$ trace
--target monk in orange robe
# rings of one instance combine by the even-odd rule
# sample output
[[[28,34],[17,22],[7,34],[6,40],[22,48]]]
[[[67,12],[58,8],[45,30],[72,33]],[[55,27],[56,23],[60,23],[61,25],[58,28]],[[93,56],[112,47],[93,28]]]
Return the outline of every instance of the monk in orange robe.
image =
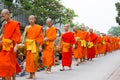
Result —
[[[84,56],[83,60],[84,62],[87,58],[88,60],[87,55],[87,48],[88,50],[87,45],[89,34],[89,32],[88,32],[86,27],[81,27],[82,35],[83,35],[81,39],[85,40],[86,46],[84,46]]]
[[[80,31],[75,29],[74,27],[73,29],[75,33],[74,32],[74,36],[76,40],[77,47],[74,48],[74,58],[76,59],[77,63],[76,65],[78,66],[79,64],[85,60],[87,52],[87,45],[86,47],[87,40],[89,35],[88,32],[85,31],[85,27],[81,27],[81,30]],[[79,58],[80,60],[81,61],[78,60]]]
[[[118,44],[119,40],[118,42],[118,37],[116,37],[116,49],[118,49]]]
[[[114,43],[114,51],[116,48],[116,40],[114,35],[113,39]]]
[[[118,49],[120,49],[120,37],[118,37]]]
[[[111,52],[112,50],[112,36],[110,35],[108,35],[108,50],[109,48],[108,52]]]
[[[110,47],[110,35],[107,35],[108,43],[108,51],[109,53],[111,48]]]
[[[106,51],[106,46],[105,39],[103,35],[103,32],[101,37],[102,39],[102,54],[104,55]]]
[[[107,49],[108,49],[107,51],[109,54],[110,50],[110,37],[111,36],[107,35]]]
[[[100,35],[99,33],[96,41],[96,47],[95,45],[96,49],[96,55],[99,56],[102,52],[101,53],[102,49],[102,40]]]
[[[109,49],[110,47],[110,52],[112,52],[113,48],[113,39],[111,35],[109,35],[109,39],[110,45]]]
[[[93,31],[93,29],[89,29],[89,33],[88,44],[87,42],[88,46],[88,50],[87,48],[88,52],[88,56],[87,54],[88,58],[88,60],[93,60],[91,59],[95,58],[95,53],[96,55],[95,50],[95,46],[97,38],[97,36]]]
[[[113,39],[114,43],[114,51],[116,48],[116,42],[115,35]]]
[[[106,34],[103,33],[102,36],[102,40],[103,48],[102,46],[103,50],[103,54],[106,55],[108,50],[108,39],[106,35]]]
[[[112,35],[111,40],[111,50],[114,51],[114,37]]]
[[[30,25],[26,26],[26,28],[24,34],[25,36],[26,34],[26,42],[25,40],[26,50],[27,50],[26,53],[26,71],[30,73],[30,77],[28,78],[34,78],[32,79],[36,80],[35,73],[36,71],[37,73],[38,63],[38,57],[39,53],[38,55],[39,51],[39,49],[40,49],[43,42],[43,41],[42,26],[35,24],[36,18],[34,15],[30,15],[29,17],[29,21]]]
[[[119,48],[120,50],[120,37],[117,38],[119,38],[118,42]]]
[[[116,36],[115,38],[116,44],[116,51],[118,48],[118,42],[117,44],[118,40]]]
[[[44,44],[46,44],[43,50],[42,59],[42,61],[43,65],[47,67],[46,70],[48,73],[51,73],[51,69],[53,65],[54,67],[55,63],[54,52],[54,42],[56,38],[57,30],[53,25],[52,20],[52,19],[48,18],[46,21],[47,26],[48,26],[45,32],[45,35]]]
[[[87,45],[86,45],[88,40],[89,34],[86,30],[86,28],[85,27],[81,27],[80,34],[79,32],[80,40],[80,47],[79,45],[80,49],[80,60],[81,62],[85,61],[85,58],[87,58]]]
[[[96,57],[97,57],[99,53],[98,50],[98,37],[96,40],[95,49]],[[97,34],[97,36],[98,36],[98,35]]]
[[[4,21],[5,19],[6,23],[7,24],[5,24],[3,29],[3,33],[1,37],[2,41],[2,48],[0,52],[0,75],[2,78],[2,80],[11,80],[11,78],[16,72],[16,62],[17,64],[16,60],[16,56],[17,44],[20,43],[20,23],[11,19],[10,16],[10,14],[8,10],[7,9],[3,9],[1,13],[1,15]]]
[[[60,39],[60,41],[58,45],[59,48],[63,47],[62,48],[62,69],[60,69],[60,71],[64,71],[66,69],[64,68],[65,66],[69,67],[69,70],[71,70],[72,58],[72,51],[73,53],[72,49],[72,45],[76,43],[75,42],[74,33],[69,31],[69,24],[65,24],[67,25],[64,25],[64,29],[65,31],[62,35]]]
[[[76,66],[78,66],[80,62],[79,63],[79,59],[81,55],[80,56],[81,50],[83,54],[83,48],[81,47],[80,38],[81,32],[75,27],[73,28],[74,34],[74,35],[76,42],[73,48],[75,48],[73,50],[75,61],[76,59]]]

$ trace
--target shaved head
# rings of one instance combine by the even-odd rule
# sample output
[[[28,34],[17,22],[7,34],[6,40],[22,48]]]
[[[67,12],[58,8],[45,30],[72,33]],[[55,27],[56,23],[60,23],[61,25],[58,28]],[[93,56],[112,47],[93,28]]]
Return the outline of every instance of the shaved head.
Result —
[[[63,26],[70,27],[70,25],[68,24],[66,24]]]
[[[36,16],[32,15],[30,15],[29,18],[29,23],[32,25],[34,25],[36,20]]]
[[[3,9],[1,12],[1,16],[3,20],[8,21],[6,22],[10,21],[11,17],[10,18],[10,13],[8,9]]]
[[[70,24],[69,26],[69,24],[65,24],[64,27],[65,32],[69,31]]]
[[[49,18],[45,21],[48,22],[52,22],[52,20],[53,19]]]
[[[104,33],[101,35],[106,36],[106,34]]]
[[[36,16],[34,15],[30,15],[29,18],[33,18],[36,19]]]
[[[7,9],[3,9],[1,12],[1,14],[10,14],[9,10]]]
[[[81,29],[81,31],[85,31],[85,27],[82,26]]]
[[[74,26],[73,29],[74,33],[75,32],[77,31],[77,27]]]
[[[93,31],[92,27],[91,29],[90,27],[89,32],[92,33]]]
[[[46,21],[46,23],[48,27],[52,27],[53,23],[51,18],[48,18]]]
[[[77,29],[78,28],[74,26],[73,29]]]

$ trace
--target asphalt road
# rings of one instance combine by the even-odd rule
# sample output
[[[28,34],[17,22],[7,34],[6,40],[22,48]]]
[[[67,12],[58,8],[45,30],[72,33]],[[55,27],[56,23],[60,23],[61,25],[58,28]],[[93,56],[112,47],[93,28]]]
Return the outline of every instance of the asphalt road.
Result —
[[[80,66],[75,66],[75,62],[73,59],[72,70],[68,71],[70,70],[63,71],[65,72],[61,72],[58,70],[62,67],[60,65],[58,66],[53,67],[52,69],[52,73],[50,74],[49,74],[43,71],[39,72],[36,73],[37,79],[38,80],[108,80],[108,79],[113,72],[114,70],[118,68],[119,65],[120,67],[120,50],[119,50],[112,52],[105,56],[101,56],[97,58],[96,58],[92,61],[87,61],[82,64],[78,65]],[[17,77],[17,80],[30,80],[25,78],[30,77],[27,75],[23,77]]]

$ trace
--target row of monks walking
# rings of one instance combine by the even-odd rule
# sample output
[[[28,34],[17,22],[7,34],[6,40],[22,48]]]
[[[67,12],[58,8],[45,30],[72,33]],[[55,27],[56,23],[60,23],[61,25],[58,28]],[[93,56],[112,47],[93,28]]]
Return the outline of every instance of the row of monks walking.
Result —
[[[39,52],[42,52],[42,64],[47,67],[46,68],[45,70],[47,73],[51,73],[51,69],[55,64],[55,57],[54,57],[56,52],[61,52],[62,58],[62,66],[60,70],[60,71],[64,71],[65,70],[65,66],[69,67],[69,71],[70,69],[71,71],[72,57],[74,57],[76,61],[76,66],[80,66],[78,65],[86,60],[91,61],[95,58],[100,55],[104,55],[120,48],[120,38],[109,35],[103,34],[97,34],[93,32],[93,29],[89,29],[89,31],[87,31],[85,27],[81,27],[81,29],[79,30],[75,27],[73,27],[73,31],[69,31],[69,27],[71,27],[67,24],[65,24],[63,28],[64,28],[65,32],[62,33],[58,43],[57,46],[54,46],[54,42],[56,39],[57,35],[57,29],[53,26],[52,19],[48,18],[46,21],[46,25],[48,26],[45,32],[45,35],[43,35],[43,27],[37,24],[35,24],[36,18],[34,15],[30,15],[28,21],[29,21],[29,25],[26,26],[24,31],[22,35],[20,33],[20,23],[10,18],[10,13],[7,9],[3,9],[1,13],[1,16],[4,21],[5,19],[5,23],[3,26],[3,30],[1,35],[0,36],[1,42],[2,40],[0,47],[0,76],[2,79],[3,80],[11,80],[11,79],[15,80],[15,74],[19,74],[17,73],[21,72],[21,68],[16,58],[16,53],[18,49],[18,45],[19,43],[23,43],[25,47],[25,53],[24,51],[25,58],[24,62],[26,62],[25,68],[26,72],[30,73],[30,75],[28,79],[32,79],[36,80],[35,72],[37,72],[38,65],[39,67],[38,60]]]

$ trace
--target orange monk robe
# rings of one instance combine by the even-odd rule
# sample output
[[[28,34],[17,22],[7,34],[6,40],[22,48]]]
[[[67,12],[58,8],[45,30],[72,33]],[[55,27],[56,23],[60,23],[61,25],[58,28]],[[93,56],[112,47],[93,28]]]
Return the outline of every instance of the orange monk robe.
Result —
[[[114,44],[114,51],[116,47],[116,42],[115,37],[113,38]]]
[[[115,50],[115,37],[113,37],[113,50]]]
[[[108,36],[108,45],[109,51],[107,52],[111,52],[111,36]]]
[[[120,46],[119,42],[120,40],[118,36],[118,50],[119,48],[119,44]]]
[[[85,35],[81,38],[84,40],[87,42],[88,42],[89,33],[86,31],[83,33],[81,33]],[[87,43],[85,48],[84,46],[84,58],[87,58]]]
[[[114,37],[115,45],[114,50],[116,50],[116,37]]]
[[[115,37],[113,37],[113,50],[115,50]]]
[[[103,48],[102,46],[103,52],[104,53],[106,53],[108,49],[108,48],[107,44],[108,45],[107,41],[108,41],[106,36],[102,36],[102,40]]]
[[[17,64],[16,60],[17,62],[15,54],[16,55],[15,51],[14,53],[14,46],[15,44],[20,43],[20,24],[16,21],[12,20],[8,22],[4,25],[3,35],[2,44],[2,46],[6,46],[3,44],[7,44],[9,49],[8,51],[8,49],[4,47],[4,51],[2,48],[2,51],[0,53],[0,75],[1,77],[12,76],[16,73],[16,62]],[[6,42],[5,41],[6,38],[6,41],[12,41],[10,43]],[[12,46],[10,48],[9,44],[14,45]]]
[[[119,43],[118,38],[117,36],[116,39],[116,48],[117,50],[119,46],[118,45],[118,41]]]
[[[99,54],[98,49],[98,39],[97,37],[95,47],[95,52],[97,56]]]
[[[110,37],[109,36],[105,36],[107,37],[107,52],[110,52]]]
[[[115,49],[117,49],[117,37],[115,37]]]
[[[96,42],[96,54],[101,54],[102,52],[101,53],[102,49],[101,51],[102,47],[102,40],[101,36],[98,36]]]
[[[114,39],[115,38],[111,37],[111,46],[112,52],[114,49]]]
[[[117,37],[117,42],[118,48],[119,50],[119,37]]]
[[[114,46],[113,37],[111,37],[111,51],[113,51]]]
[[[117,50],[119,47],[119,38],[117,36],[116,38]]]
[[[95,58],[95,53],[96,55],[95,50],[95,46],[97,38],[97,35],[95,33],[91,33],[90,35],[89,33],[89,39],[88,37],[89,45],[87,51],[88,55],[86,56],[89,58]],[[90,46],[92,47],[89,47]]]
[[[101,50],[101,55],[102,53],[103,55],[104,51],[103,47],[104,49],[103,45],[104,47],[103,40],[103,36],[101,36],[102,43],[100,44],[102,44],[101,47],[102,45]]]
[[[43,65],[47,67],[48,68],[49,68],[55,64],[54,53],[54,42],[56,38],[57,30],[53,25],[51,28],[47,28],[46,32],[46,36],[44,36],[50,40],[47,40],[46,43],[47,44],[44,50],[43,49],[42,60]]]
[[[106,38],[106,52],[109,52],[109,39],[107,35]]]
[[[110,53],[112,50],[112,37],[111,35],[109,39],[110,43]]]
[[[80,35],[78,36],[80,36],[80,40],[84,40],[86,43],[88,41],[89,33],[86,31],[80,31]],[[86,45],[84,46],[81,45],[80,56],[80,58],[84,58],[87,57],[87,46]]]
[[[83,55],[79,53],[83,53],[83,48],[80,43],[80,40],[81,32],[79,31],[75,32],[74,35],[75,39],[79,38],[77,41],[76,39],[76,44],[74,45],[77,45],[75,49],[74,47],[73,54],[74,52],[74,58],[79,58],[83,56]]]
[[[116,36],[116,49],[118,49],[118,38]]]
[[[66,32],[64,33],[63,33],[61,37],[62,43],[62,66],[66,66],[71,67],[72,61],[72,45],[75,44],[75,40],[74,35],[72,32]]]
[[[115,37],[116,41],[116,50],[118,47],[117,41],[118,43],[117,37]]]
[[[42,26],[35,24],[34,26],[30,26],[29,29],[28,27],[26,33],[27,37],[26,41],[26,47],[29,47],[31,45],[27,45],[28,44],[27,40],[31,40],[35,41],[36,52],[32,52],[32,50],[27,50],[26,55],[26,71],[29,72],[36,72],[38,67],[38,52],[39,54],[38,50],[39,44],[40,46],[43,42],[43,37],[42,30]]]
[[[120,48],[120,36],[118,42],[119,40],[118,44],[119,42],[119,50]]]

